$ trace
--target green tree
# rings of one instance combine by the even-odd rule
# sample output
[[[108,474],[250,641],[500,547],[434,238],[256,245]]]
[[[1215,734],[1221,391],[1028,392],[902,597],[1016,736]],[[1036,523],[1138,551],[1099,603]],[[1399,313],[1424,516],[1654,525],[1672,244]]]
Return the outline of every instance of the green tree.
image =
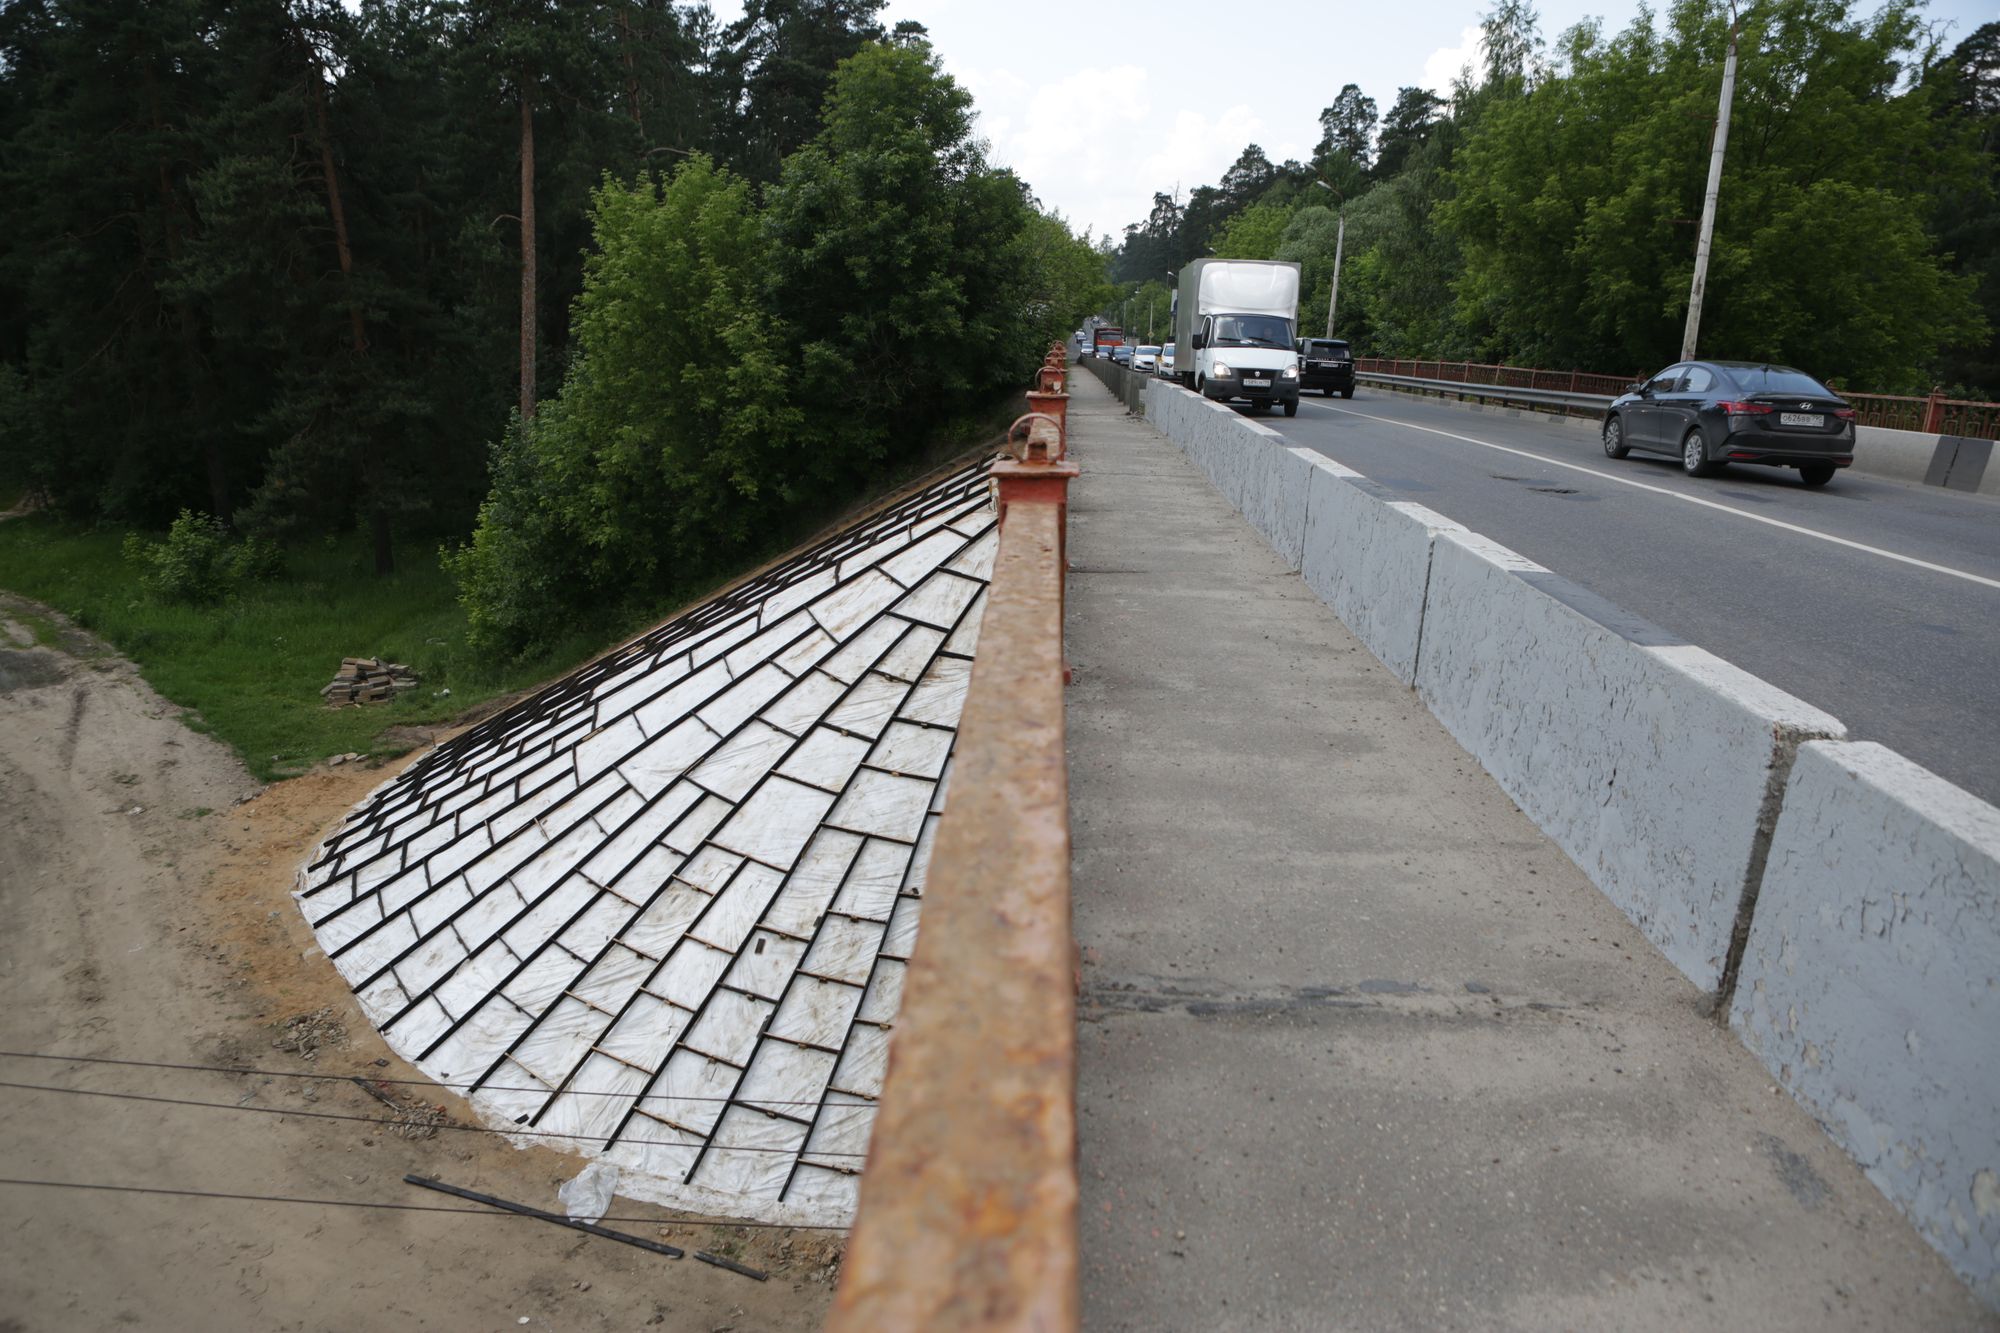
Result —
[[[593,214],[597,244],[574,315],[576,354],[559,395],[529,422],[517,417],[495,452],[493,486],[470,544],[447,557],[480,645],[507,651],[533,647],[593,616],[725,565],[758,536],[760,519],[798,498],[804,472],[800,414],[788,403],[784,360],[758,288],[771,253],[747,183],[697,156],[664,181],[602,187]]]
[[[1290,211],[1274,204],[1258,203],[1250,206],[1232,216],[1215,239],[1213,248],[1216,255],[1223,258],[1266,259],[1274,257],[1292,216]]]
[[[1913,4],[1893,4],[1863,21],[1818,0],[1773,0],[1744,20],[1734,126],[1722,185],[1701,339],[1706,354],[1794,361],[1819,374],[1880,388],[1913,387],[1940,346],[1971,337],[1981,327],[1965,281],[1946,271],[1926,230],[1935,185],[1965,180],[1974,162],[1960,147],[1932,132],[1933,98],[1922,88],[1901,92],[1920,33]],[[1680,0],[1660,36],[1644,18],[1607,43],[1589,23],[1564,34],[1558,70],[1517,95],[1485,100],[1452,167],[1440,219],[1465,250],[1466,270],[1456,287],[1461,317],[1483,354],[1561,366],[1645,367],[1671,358],[1678,349],[1695,243],[1688,220],[1700,212],[1712,110],[1729,20],[1726,10],[1705,0]]]
[[[1980,26],[1925,78],[1939,100],[1937,133],[1960,136],[1981,165],[1964,180],[1945,183],[1938,191],[1937,236],[1954,272],[1971,282],[1988,333],[2000,328],[2000,21]],[[1989,336],[1975,336],[1947,349],[1939,365],[1939,377],[1963,395],[2000,398],[2000,346]]]
[[[1335,153],[1343,154],[1364,172],[1370,165],[1371,147],[1378,118],[1376,100],[1365,96],[1357,85],[1350,83],[1342,87],[1331,105],[1322,110],[1319,117],[1321,137],[1315,152],[1315,158],[1325,158]]]
[[[838,70],[820,135],[789,159],[766,204],[771,236],[770,305],[790,338],[800,395],[819,446],[812,456],[829,474],[844,474],[919,443],[927,426],[1026,378],[1041,351],[1018,316],[1018,304],[1032,281],[1020,239],[1032,210],[1018,179],[989,168],[971,131],[971,97],[942,71],[927,46],[915,45],[867,47]]]
[[[1393,177],[1405,168],[1414,152],[1427,143],[1446,106],[1445,102],[1427,89],[1418,87],[1402,87],[1382,123],[1373,170],[1378,180]]]

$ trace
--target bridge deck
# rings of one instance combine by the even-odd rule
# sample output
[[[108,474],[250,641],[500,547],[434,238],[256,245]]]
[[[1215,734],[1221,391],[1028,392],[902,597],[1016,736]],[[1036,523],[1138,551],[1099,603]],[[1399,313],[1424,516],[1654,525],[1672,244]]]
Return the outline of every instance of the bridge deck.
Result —
[[[1067,647],[1077,676],[1069,698],[1075,926],[1083,955],[1078,1089],[1084,1324],[1091,1329],[1221,1329],[1847,1326],[1974,1327],[1985,1317],[1945,1265],[1730,1035],[1697,1012],[1697,996],[1164,439],[1133,418],[1089,375],[1071,377],[1071,447],[1085,468],[1072,493]]]

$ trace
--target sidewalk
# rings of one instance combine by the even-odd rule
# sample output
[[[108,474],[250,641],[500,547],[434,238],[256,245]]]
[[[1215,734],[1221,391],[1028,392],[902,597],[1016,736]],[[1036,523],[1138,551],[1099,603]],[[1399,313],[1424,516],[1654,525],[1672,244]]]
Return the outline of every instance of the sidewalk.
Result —
[[[1079,1050],[1082,1280],[1086,1328],[1096,1330],[1487,1328],[1982,1328],[1995,1326],[1946,1266],[1729,1034],[1696,1011],[1696,992],[1522,814],[1173,447],[1084,373],[1070,376],[1071,447],[1084,469],[1072,490],[1067,645],[1077,678],[1069,697],[1075,924],[1084,959]]]

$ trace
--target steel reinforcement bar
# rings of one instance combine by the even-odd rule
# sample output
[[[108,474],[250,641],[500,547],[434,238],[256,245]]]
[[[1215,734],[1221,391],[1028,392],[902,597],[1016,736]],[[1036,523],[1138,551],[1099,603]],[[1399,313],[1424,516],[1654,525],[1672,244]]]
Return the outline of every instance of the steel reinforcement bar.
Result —
[[[1078,1318],[1074,1004],[1062,638],[1066,486],[1078,470],[1066,457],[1063,364],[1059,345],[1050,352],[1027,415],[1010,432],[1011,459],[994,464],[1000,524],[998,552],[951,767],[949,793],[923,895],[922,925],[908,972],[842,1279],[826,1327],[834,1333],[898,1333],[903,1330],[1074,1330]]]

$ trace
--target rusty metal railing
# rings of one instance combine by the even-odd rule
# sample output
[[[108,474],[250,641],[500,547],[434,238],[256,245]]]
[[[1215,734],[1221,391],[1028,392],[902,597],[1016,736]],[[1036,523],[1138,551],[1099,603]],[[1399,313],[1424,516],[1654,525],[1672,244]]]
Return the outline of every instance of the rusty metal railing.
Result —
[[[949,792],[924,890],[921,926],[906,980],[843,1275],[827,1325],[831,1333],[899,1333],[904,1330],[1074,1330],[1077,1320],[1074,1008],[1062,644],[1067,484],[1079,470],[1067,457],[1063,348],[1055,345],[1038,376],[1030,411],[1009,431],[1009,458],[993,465],[1000,525],[998,550],[952,762]]]

